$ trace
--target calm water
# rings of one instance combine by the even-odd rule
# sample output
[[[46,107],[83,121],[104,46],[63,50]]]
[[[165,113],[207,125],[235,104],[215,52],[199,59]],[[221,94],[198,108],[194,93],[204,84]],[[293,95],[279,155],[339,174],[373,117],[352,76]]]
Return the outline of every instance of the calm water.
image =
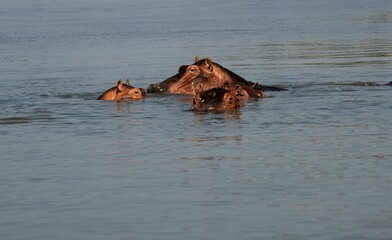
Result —
[[[163,239],[172,240],[195,239],[337,239],[392,239],[392,87],[371,85],[392,82],[392,4],[391,0],[275,1],[252,0],[243,2],[235,0],[208,1],[152,0],[129,1],[89,0],[85,1],[35,0],[0,0],[0,160],[0,239]],[[192,63],[195,55],[211,58],[249,80],[267,84],[282,84],[290,90],[285,92],[268,92],[270,98],[249,102],[239,111],[223,114],[197,114],[187,111],[192,104],[186,96],[151,96],[141,101],[119,103],[94,100],[105,90],[114,85],[117,80],[129,78],[133,85],[146,88],[150,83],[159,82],[176,73],[179,65]]]

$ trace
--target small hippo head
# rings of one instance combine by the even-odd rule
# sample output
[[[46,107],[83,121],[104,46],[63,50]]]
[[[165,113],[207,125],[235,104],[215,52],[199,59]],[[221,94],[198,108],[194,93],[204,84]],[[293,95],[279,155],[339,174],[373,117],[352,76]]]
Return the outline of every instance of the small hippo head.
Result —
[[[141,99],[145,97],[146,93],[144,89],[143,88],[139,88],[133,87],[135,88],[127,89],[128,93],[123,96],[123,99]]]
[[[231,90],[223,88],[214,88],[204,91],[204,86],[200,83],[194,85],[194,90],[195,94],[193,100],[193,105],[191,109],[193,111],[218,111],[234,109],[239,108],[244,106],[240,97],[241,91],[240,86],[236,86],[236,89]]]
[[[143,88],[137,88],[130,85],[129,80],[127,80],[125,84],[122,84],[122,79],[118,80],[116,86],[111,88],[106,91],[100,96],[96,99],[99,100],[111,100],[116,101],[132,99],[140,99],[144,98],[146,94]]]

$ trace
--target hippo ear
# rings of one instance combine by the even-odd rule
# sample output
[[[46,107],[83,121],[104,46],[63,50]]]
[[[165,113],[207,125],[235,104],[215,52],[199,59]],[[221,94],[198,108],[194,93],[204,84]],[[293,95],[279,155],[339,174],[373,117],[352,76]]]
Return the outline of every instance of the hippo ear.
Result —
[[[258,83],[254,83],[252,86],[253,89],[257,89],[258,85]]]
[[[199,56],[195,56],[195,63],[200,61],[200,57]]]
[[[122,91],[123,87],[122,80],[120,80],[122,79],[118,80],[116,86],[118,90]]]
[[[233,88],[237,91],[241,91],[242,89],[240,85],[238,84]]]
[[[245,92],[238,83],[234,88],[235,92],[235,95],[238,96],[243,97],[245,96]]]
[[[129,79],[127,79],[125,84],[129,86],[130,86],[130,82]]]
[[[212,71],[212,60],[211,59],[207,57],[205,60],[205,64],[208,69]]]

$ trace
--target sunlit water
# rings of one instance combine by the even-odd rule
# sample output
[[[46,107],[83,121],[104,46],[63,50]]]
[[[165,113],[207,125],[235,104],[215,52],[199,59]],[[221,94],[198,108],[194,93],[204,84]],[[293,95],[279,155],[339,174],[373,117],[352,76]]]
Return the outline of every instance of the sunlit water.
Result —
[[[98,0],[76,1],[22,0],[8,1],[0,0],[0,134],[0,239],[259,239],[390,239],[392,235],[392,87],[381,85],[392,81],[392,4],[390,0],[381,1],[233,1],[120,1]],[[145,87],[175,74],[180,64],[191,64],[195,55],[207,56],[249,80],[267,84],[279,84],[289,88],[284,92],[268,92],[270,98],[248,102],[242,110],[220,114],[192,113],[189,96],[150,96],[140,101],[116,103],[94,100],[104,91],[113,86],[117,80],[129,78],[134,86]]]

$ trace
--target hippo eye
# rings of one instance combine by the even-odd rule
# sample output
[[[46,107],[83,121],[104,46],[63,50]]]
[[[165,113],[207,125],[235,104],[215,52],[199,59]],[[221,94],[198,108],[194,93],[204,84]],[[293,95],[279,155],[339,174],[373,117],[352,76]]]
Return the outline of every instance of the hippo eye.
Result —
[[[135,94],[138,95],[140,93],[137,91],[135,91]]]
[[[191,69],[189,70],[191,73],[195,72],[195,69]]]

